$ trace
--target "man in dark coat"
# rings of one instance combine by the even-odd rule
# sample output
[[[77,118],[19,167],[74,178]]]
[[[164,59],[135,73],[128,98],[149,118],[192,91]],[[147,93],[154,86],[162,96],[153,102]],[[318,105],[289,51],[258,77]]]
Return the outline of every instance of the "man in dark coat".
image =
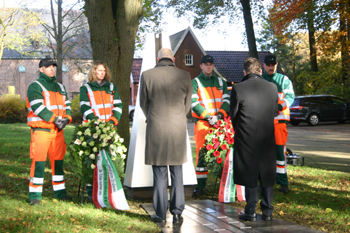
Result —
[[[261,77],[262,72],[260,62],[255,58],[248,58],[244,63],[244,72],[245,76],[241,82],[232,87],[230,113],[233,126],[235,130],[234,157],[234,183],[245,186],[245,195],[247,203],[244,211],[240,212],[238,217],[243,220],[256,221],[256,216],[255,209],[259,200],[257,189],[258,180],[261,179],[261,192],[262,200],[260,204],[264,220],[271,220],[272,216],[273,208],[272,204],[273,200],[273,187],[275,183],[276,175],[276,161],[275,159],[276,151],[274,131],[274,117],[277,112],[278,95],[276,93],[276,86],[272,85]]]
[[[175,59],[171,50],[167,48],[162,48],[158,53],[158,63],[155,68],[146,71],[141,75],[140,94],[140,105],[146,117],[147,124],[146,129],[145,163],[152,166],[153,172],[153,204],[156,214],[151,220],[162,223],[166,222],[166,213],[168,208],[167,181],[167,166],[169,166],[172,182],[170,201],[170,211],[173,216],[173,223],[181,222],[183,218],[181,215],[185,204],[183,180],[182,165],[187,162],[186,149],[186,137],[187,121],[186,114],[190,111],[192,93],[191,78],[189,73],[175,67],[174,63]]]

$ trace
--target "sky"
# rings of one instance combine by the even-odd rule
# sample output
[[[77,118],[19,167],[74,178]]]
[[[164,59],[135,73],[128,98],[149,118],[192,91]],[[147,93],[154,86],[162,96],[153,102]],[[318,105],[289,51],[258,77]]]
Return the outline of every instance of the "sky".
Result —
[[[190,22],[184,17],[180,18],[174,18],[174,14],[170,13],[164,14],[164,19],[162,25],[163,31],[163,37],[171,35],[183,30],[190,26],[202,46],[204,50],[208,51],[213,50],[217,50],[221,51],[225,50],[230,51],[247,51],[248,49],[245,38],[243,35],[245,31],[244,22],[238,22],[232,25],[224,24],[219,27],[213,27],[204,30],[194,29]],[[30,7],[36,8],[40,8],[44,7],[49,8],[50,6],[50,0],[28,0],[30,3]],[[18,1],[24,1],[22,0],[5,0],[6,7],[16,6]],[[269,4],[273,0],[264,0],[264,4]],[[69,3],[75,2],[75,0],[67,0],[63,2]]]

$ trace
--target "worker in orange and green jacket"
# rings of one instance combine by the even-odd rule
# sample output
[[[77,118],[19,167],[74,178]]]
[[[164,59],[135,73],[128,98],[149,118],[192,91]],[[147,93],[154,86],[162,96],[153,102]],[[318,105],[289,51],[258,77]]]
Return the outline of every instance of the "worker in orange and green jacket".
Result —
[[[195,119],[194,138],[196,141],[196,152],[197,156],[196,163],[196,167],[197,185],[194,190],[193,197],[201,196],[206,185],[208,169],[204,164],[204,155],[200,150],[202,149],[205,142],[205,137],[207,134],[210,127],[215,124],[218,120],[228,116],[230,101],[230,97],[228,93],[226,82],[222,78],[218,77],[213,73],[214,65],[214,61],[213,57],[209,55],[206,55],[202,57],[200,66],[202,70],[200,75],[192,80],[193,95],[192,96],[191,107],[192,115]]]
[[[278,64],[276,56],[272,55],[267,55],[264,59],[264,67],[265,71],[262,76],[266,80],[273,83],[277,85],[279,99],[278,102],[278,112],[274,119],[275,133],[275,137],[277,149],[276,160],[276,183],[280,185],[279,191],[283,193],[288,193],[290,190],[288,186],[287,167],[285,155],[286,151],[287,137],[288,137],[287,124],[290,120],[290,114],[289,107],[293,104],[295,96],[293,87],[292,83],[288,77],[284,75],[277,72],[276,73]]]
[[[110,71],[108,67],[103,61],[97,61],[93,63],[92,67],[89,72],[88,77],[88,83],[84,85],[80,88],[80,105],[83,116],[84,121],[101,119],[102,121],[111,123],[116,126],[119,122],[122,114],[122,102],[121,100],[115,84],[111,82],[112,77]],[[87,192],[90,200],[92,200],[92,190],[93,192],[92,184],[87,184]]]
[[[45,58],[40,61],[39,66],[40,73],[39,78],[28,86],[27,99],[27,105],[29,112],[27,119],[27,123],[31,128],[30,158],[32,159],[29,188],[29,198],[32,205],[37,205],[41,203],[44,178],[45,163],[49,154],[52,171],[52,184],[54,192],[54,198],[64,200],[72,200],[67,195],[65,185],[63,167],[63,161],[66,150],[66,145],[64,140],[63,129],[66,125],[72,121],[71,112],[71,103],[68,99],[65,87],[61,84],[56,82],[55,73],[55,67],[57,64],[50,58]]]

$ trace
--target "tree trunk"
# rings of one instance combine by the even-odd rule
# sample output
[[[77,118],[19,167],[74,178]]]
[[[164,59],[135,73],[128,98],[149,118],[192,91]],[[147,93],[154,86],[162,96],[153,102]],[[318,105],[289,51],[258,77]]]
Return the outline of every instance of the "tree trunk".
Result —
[[[118,132],[125,141],[125,146],[129,146],[130,137],[129,124],[128,109],[130,94],[130,76],[133,59],[135,38],[140,18],[142,14],[142,0],[120,0],[116,1],[106,0],[85,0],[85,8],[90,30],[91,42],[94,60],[101,60],[106,62],[112,73],[112,82],[117,85],[117,89],[121,97],[123,104],[123,113],[120,121],[118,125]]]
[[[249,53],[249,57],[253,57],[258,59],[258,54],[256,44],[256,40],[255,36],[253,23],[251,13],[250,0],[240,0],[241,6],[242,4],[244,19],[246,32],[248,43]]]
[[[347,29],[346,14],[345,9],[346,11],[346,3],[340,1],[340,19],[339,30],[341,34],[340,38],[341,50],[341,76],[342,80],[341,81],[344,85],[346,81],[348,74],[348,65],[347,61],[348,57],[348,52],[347,47],[348,49],[347,42]]]
[[[315,32],[314,24],[313,5],[313,0],[309,1],[310,6],[307,11],[307,24],[309,35],[309,47],[310,53],[311,71],[314,72],[318,72],[317,57],[316,47]]]

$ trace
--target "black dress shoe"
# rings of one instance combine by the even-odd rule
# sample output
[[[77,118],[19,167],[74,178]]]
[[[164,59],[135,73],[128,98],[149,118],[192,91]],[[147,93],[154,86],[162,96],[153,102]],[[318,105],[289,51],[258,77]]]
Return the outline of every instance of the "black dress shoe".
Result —
[[[158,215],[155,214],[151,216],[151,220],[154,222],[159,223],[166,223],[166,219],[163,219],[158,216]]]
[[[248,214],[243,211],[239,213],[238,216],[239,219],[247,221],[256,221],[257,219],[256,213],[250,214]]]
[[[263,214],[262,217],[263,220],[266,221],[272,221],[272,215],[268,216],[267,216]]]
[[[183,222],[183,218],[181,214],[176,214],[174,215],[173,216],[173,223],[178,223]]]
[[[30,205],[34,206],[35,205],[40,205],[41,203],[42,202],[38,199],[35,199],[31,201],[30,204]]]

